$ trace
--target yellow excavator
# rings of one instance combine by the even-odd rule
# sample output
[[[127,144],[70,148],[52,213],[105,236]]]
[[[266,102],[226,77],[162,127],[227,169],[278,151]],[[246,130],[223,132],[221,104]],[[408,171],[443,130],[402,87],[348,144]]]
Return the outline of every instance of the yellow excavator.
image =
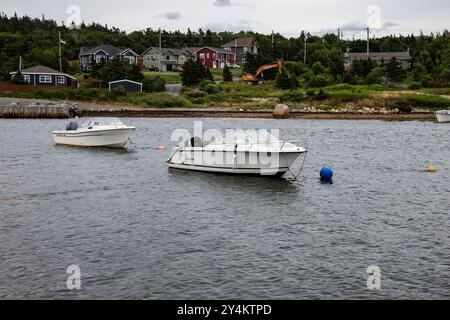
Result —
[[[256,71],[255,75],[248,74],[243,76],[242,81],[247,82],[249,82],[255,84],[259,84],[261,76],[264,71],[277,68],[280,74],[282,73],[283,63],[280,59],[278,61],[271,64],[267,64],[262,66]]]

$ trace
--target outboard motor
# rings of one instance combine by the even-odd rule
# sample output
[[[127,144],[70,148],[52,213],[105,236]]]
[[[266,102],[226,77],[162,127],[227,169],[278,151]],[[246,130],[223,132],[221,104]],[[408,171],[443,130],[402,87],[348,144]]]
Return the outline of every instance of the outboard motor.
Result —
[[[79,122],[74,121],[70,121],[66,126],[66,130],[68,131],[72,131],[77,130],[79,126],[78,123]]]

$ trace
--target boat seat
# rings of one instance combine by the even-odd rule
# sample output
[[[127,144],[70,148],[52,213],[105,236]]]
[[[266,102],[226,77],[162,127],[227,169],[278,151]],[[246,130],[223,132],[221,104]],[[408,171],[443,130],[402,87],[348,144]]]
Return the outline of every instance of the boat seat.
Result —
[[[66,129],[68,131],[73,131],[77,130],[79,126],[77,121],[72,121],[67,124]]]

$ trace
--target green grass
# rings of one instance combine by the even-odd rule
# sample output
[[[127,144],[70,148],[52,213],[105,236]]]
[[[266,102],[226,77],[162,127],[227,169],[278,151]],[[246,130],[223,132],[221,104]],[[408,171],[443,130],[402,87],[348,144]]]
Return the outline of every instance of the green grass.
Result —
[[[166,84],[176,84],[181,83],[181,77],[179,73],[175,72],[161,72],[147,71],[143,71],[144,76],[148,77],[152,77],[159,76],[163,79],[165,80]]]
[[[439,95],[450,95],[450,88],[424,88],[419,90],[419,91],[425,93]]]
[[[438,96],[429,95],[409,94],[403,94],[399,96],[402,101],[408,105],[415,108],[424,108],[436,111],[437,110],[450,108],[450,99]]]

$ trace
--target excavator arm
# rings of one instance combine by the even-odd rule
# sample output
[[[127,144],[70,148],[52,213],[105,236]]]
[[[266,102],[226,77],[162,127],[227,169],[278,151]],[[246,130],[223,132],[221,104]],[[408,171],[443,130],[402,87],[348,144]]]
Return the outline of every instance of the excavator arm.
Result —
[[[263,72],[267,70],[274,69],[278,68],[279,73],[281,74],[283,65],[282,61],[278,61],[275,63],[269,64],[261,66],[256,72],[255,75],[246,75],[243,77],[243,81],[252,82],[257,84],[258,78],[262,73]]]

